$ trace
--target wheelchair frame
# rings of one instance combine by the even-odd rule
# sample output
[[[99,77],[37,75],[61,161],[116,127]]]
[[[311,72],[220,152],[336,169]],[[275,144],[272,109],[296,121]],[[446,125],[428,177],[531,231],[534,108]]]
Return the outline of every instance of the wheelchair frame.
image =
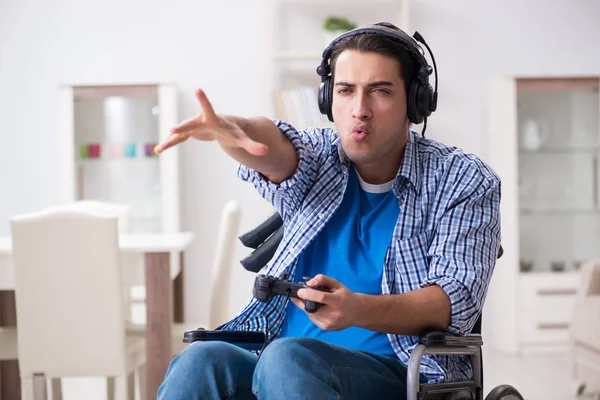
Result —
[[[452,335],[444,332],[430,332],[420,337],[420,341],[411,354],[407,368],[407,400],[430,400],[442,399],[459,400],[463,399],[478,400],[483,400],[483,370],[481,326],[481,314],[469,335],[463,336]],[[255,228],[238,237],[244,246],[253,249],[252,253],[240,261],[244,268],[252,272],[258,273],[273,257],[283,237],[284,231],[283,220],[279,214],[275,213]],[[471,357],[473,369],[473,376],[471,380],[425,384],[420,384],[420,365],[424,354],[449,355],[467,355]],[[494,389],[501,397],[490,398],[491,392],[485,400],[523,399],[514,388],[508,385],[501,385]],[[498,258],[502,257],[503,251],[501,245],[498,254]],[[504,391],[499,389],[508,389],[508,397],[504,397]]]

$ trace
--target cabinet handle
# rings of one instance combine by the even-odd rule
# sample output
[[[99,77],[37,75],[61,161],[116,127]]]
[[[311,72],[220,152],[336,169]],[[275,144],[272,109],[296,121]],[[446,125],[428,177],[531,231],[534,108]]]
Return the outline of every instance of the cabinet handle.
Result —
[[[555,295],[565,295],[569,296],[576,295],[577,291],[576,289],[572,288],[566,288],[562,289],[556,288],[558,289],[538,289],[537,294],[542,296]]]
[[[537,326],[538,329],[550,330],[551,329],[555,330],[564,329],[568,329],[569,325],[568,323],[538,323]]]

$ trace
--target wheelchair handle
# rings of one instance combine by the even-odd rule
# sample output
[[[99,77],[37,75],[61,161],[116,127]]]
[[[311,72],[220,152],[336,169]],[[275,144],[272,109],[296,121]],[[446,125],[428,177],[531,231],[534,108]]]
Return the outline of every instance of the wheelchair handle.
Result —
[[[256,249],[268,238],[273,234],[283,225],[283,221],[279,213],[275,213],[270,217],[255,228],[239,237],[239,239],[245,247]]]
[[[284,231],[283,224],[261,245],[248,256],[240,261],[240,262],[245,269],[251,272],[258,273],[271,259],[275,253],[283,237]]]

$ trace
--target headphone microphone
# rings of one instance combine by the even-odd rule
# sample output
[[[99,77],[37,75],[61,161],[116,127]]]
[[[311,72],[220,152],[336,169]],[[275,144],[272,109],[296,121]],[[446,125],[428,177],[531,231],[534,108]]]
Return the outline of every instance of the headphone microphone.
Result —
[[[433,71],[435,75],[435,87],[431,104],[431,112],[435,112],[437,108],[438,90],[438,78],[437,67],[434,55],[429,46],[419,32],[415,31],[413,37],[425,46],[432,60],[433,66]],[[430,76],[432,67],[428,66]]]

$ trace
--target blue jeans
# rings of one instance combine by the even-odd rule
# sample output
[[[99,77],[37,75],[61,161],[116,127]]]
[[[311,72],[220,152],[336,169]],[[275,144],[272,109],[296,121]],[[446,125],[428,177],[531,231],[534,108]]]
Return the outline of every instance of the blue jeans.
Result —
[[[353,350],[308,338],[280,338],[267,345],[259,360],[256,355],[234,345],[223,342],[194,342],[173,359],[158,393],[158,400],[225,399],[283,399],[287,400],[304,399],[406,399],[406,367],[396,359]]]

